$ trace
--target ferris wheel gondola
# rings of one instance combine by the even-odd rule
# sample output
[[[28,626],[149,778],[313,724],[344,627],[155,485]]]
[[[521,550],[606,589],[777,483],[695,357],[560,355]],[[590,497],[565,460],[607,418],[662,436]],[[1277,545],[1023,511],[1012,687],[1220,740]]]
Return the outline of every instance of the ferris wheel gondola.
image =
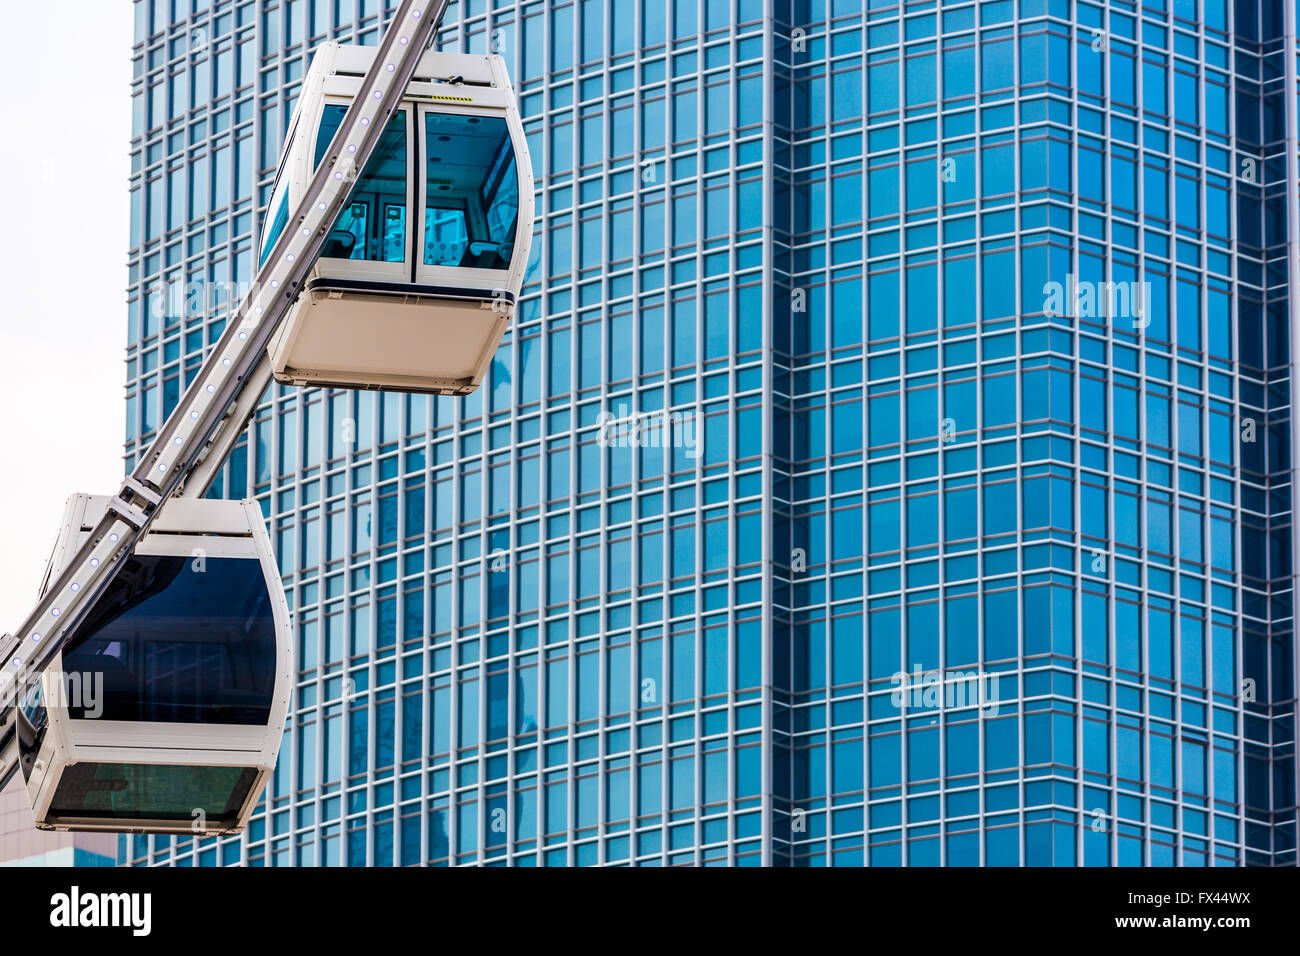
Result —
[[[245,826],[274,767],[287,714],[292,674],[289,612],[261,513],[255,501],[169,500],[112,583],[43,674],[30,676],[16,711],[20,761],[37,826],[42,829],[205,834],[238,832]],[[107,497],[72,495],[45,580],[56,579],[66,560],[105,512]]]
[[[347,167],[348,143],[334,143],[335,134],[374,57],[374,48],[326,43],[316,50],[291,124],[267,212],[260,253],[264,260],[289,224],[289,210],[296,207],[319,164],[337,149],[342,169],[336,175],[355,178],[346,207],[329,232],[317,264],[269,348],[275,378],[282,383],[466,395],[477,387],[513,316],[527,265],[533,226],[533,180],[526,139],[502,57],[426,52],[371,161],[360,171]]]

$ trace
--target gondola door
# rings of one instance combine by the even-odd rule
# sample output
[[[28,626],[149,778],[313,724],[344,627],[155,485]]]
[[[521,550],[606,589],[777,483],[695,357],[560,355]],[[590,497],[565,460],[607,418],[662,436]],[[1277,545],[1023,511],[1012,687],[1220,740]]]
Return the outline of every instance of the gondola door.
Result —
[[[416,117],[419,171],[415,177],[420,194],[417,201],[419,242],[413,279],[417,284],[470,293],[482,293],[489,299],[506,291],[519,231],[520,207],[515,145],[507,119],[501,111],[466,106],[452,110],[439,106],[421,106]],[[506,304],[513,306],[513,295]]]

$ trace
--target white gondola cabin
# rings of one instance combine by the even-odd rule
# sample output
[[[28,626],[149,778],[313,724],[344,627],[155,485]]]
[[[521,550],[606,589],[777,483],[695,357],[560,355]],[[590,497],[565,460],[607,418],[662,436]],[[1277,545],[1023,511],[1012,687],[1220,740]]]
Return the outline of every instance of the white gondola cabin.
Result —
[[[501,56],[429,52],[424,54],[415,75],[376,150],[354,184],[346,206],[327,237],[316,266],[269,347],[275,378],[282,383],[464,395],[477,388],[512,318],[523,283],[533,231],[533,180],[528,150],[512,88]],[[323,158],[375,55],[374,48],[326,43],[317,49],[302,88],[270,200],[259,254],[264,262]],[[346,160],[346,144],[339,143],[339,156]]]
[[[172,499],[163,506],[145,537],[39,679],[25,678],[17,715],[20,760],[37,828],[61,830],[206,834],[239,832],[246,824],[276,763],[288,708],[292,678],[290,618],[261,511],[255,501]],[[51,582],[106,510],[106,498],[76,494],[69,499],[61,532],[44,579]]]

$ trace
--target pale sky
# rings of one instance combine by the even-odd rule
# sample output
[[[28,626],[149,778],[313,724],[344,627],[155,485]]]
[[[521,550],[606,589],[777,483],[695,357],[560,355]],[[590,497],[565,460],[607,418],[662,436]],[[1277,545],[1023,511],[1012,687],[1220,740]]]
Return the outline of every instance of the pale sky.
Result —
[[[0,179],[4,186],[4,225],[0,229],[0,303],[0,515],[0,631],[13,632],[30,609],[69,493],[115,493],[123,474],[129,159],[132,4],[127,0],[65,0],[58,3],[5,3],[6,51],[0,62]]]

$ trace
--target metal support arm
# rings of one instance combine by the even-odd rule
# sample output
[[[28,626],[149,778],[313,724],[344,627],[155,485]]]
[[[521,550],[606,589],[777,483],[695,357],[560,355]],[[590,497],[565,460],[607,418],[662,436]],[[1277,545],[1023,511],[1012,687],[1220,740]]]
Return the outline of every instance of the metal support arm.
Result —
[[[327,236],[409,84],[446,11],[448,0],[403,0],[379,42],[377,55],[302,199],[256,276],[251,290],[230,315],[224,333],[131,475],[127,477],[104,515],[14,634],[0,639],[0,788],[18,767],[13,743],[14,707],[21,688],[47,668],[61,646],[112,581],[165,501],[176,494],[201,495],[228,453],[266,385],[262,375],[267,345],[292,305],[315,264]]]

